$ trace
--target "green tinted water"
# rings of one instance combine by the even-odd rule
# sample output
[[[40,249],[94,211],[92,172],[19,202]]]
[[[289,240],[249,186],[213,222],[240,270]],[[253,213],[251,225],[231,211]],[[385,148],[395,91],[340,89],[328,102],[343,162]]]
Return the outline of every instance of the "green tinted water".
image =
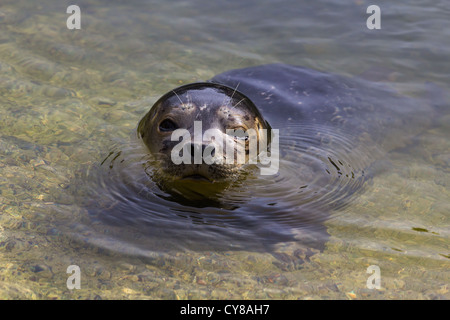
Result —
[[[38,3],[5,0],[0,9],[0,298],[65,299],[123,298],[210,299],[244,298],[317,299],[448,299],[449,245],[450,118],[447,99],[449,67],[449,5],[444,1],[435,2],[411,1],[407,4],[382,4],[382,30],[371,31],[366,28],[366,9],[371,3],[362,0],[344,4],[324,0],[313,4],[296,1],[228,3],[206,1],[170,2],[81,1],[82,30],[68,30],[66,9],[70,2],[45,0]],[[424,96],[424,83],[431,82],[440,88],[429,99],[438,106],[439,117],[406,147],[390,152],[376,167],[376,174],[351,204],[324,223],[330,236],[323,251],[314,255],[297,270],[266,252],[228,251],[170,251],[164,242],[149,242],[153,255],[142,254],[142,247],[130,247],[128,242],[116,241],[114,235],[124,231],[119,227],[98,223],[91,228],[88,214],[78,197],[90,198],[83,182],[109,153],[115,144],[127,141],[141,118],[160,95],[180,84],[207,79],[225,70],[279,61],[346,75],[361,75],[376,80],[384,80],[406,96]],[[82,277],[80,290],[67,290],[67,267],[73,264],[80,266]],[[367,289],[369,265],[378,265],[381,271],[381,289]],[[278,250],[290,252],[290,243],[281,243]],[[96,241],[97,232],[113,236]],[[67,230],[79,235],[76,239]]]

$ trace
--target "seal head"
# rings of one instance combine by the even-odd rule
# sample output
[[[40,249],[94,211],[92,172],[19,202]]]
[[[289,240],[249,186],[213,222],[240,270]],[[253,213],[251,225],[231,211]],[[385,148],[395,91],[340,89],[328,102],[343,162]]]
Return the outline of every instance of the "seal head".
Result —
[[[138,126],[138,134],[153,155],[159,162],[159,172],[163,174],[165,179],[179,180],[184,179],[202,180],[211,182],[233,180],[238,176],[249,159],[250,138],[256,139],[258,145],[262,143],[269,144],[262,132],[270,127],[257,108],[249,98],[234,88],[211,82],[201,82],[184,85],[164,94],[153,106],[140,122]],[[242,144],[244,149],[235,148],[232,153],[226,151],[227,146]],[[245,158],[245,162],[236,160]]]

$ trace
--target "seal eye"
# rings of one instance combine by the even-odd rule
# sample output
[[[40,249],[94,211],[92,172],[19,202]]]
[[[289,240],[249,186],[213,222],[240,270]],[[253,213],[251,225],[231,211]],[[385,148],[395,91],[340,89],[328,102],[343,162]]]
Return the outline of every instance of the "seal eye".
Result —
[[[173,131],[178,128],[178,125],[176,123],[169,119],[165,119],[160,123],[159,128],[160,131],[163,132]]]

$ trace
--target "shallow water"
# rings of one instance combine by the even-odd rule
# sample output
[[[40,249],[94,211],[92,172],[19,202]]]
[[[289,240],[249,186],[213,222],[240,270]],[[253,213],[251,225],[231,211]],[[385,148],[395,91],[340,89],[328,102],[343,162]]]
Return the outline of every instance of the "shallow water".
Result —
[[[366,25],[368,1],[299,3],[295,1],[229,3],[217,2],[81,1],[82,30],[67,30],[66,25],[68,1],[6,1],[0,7],[0,298],[67,299],[155,298],[178,299],[276,298],[285,299],[449,299],[449,200],[450,163],[448,77],[449,5],[444,1],[411,1],[407,4],[382,4],[382,30],[367,30]],[[429,102],[437,113],[423,120],[417,135],[405,137],[411,142],[392,149],[381,144],[382,156],[368,163],[369,149],[358,148],[358,157],[349,156],[349,149],[306,150],[281,138],[283,168],[277,178],[251,176],[219,196],[218,202],[202,204],[185,203],[158,189],[142,171],[147,156],[135,136],[136,125],[157,98],[179,84],[206,80],[225,70],[281,61],[346,76],[361,76],[374,82],[381,82],[418,103]],[[80,265],[82,277],[80,290],[67,290],[67,266]],[[337,161],[352,165],[356,174],[368,173],[363,180],[338,179]],[[367,289],[369,265],[379,265],[381,272],[381,289]],[[319,210],[316,204],[332,204],[335,196],[345,194],[345,205]],[[297,175],[299,153],[312,166]],[[356,137],[340,137],[351,144]],[[295,128],[285,136],[294,138]],[[311,214],[296,214],[299,208]]]

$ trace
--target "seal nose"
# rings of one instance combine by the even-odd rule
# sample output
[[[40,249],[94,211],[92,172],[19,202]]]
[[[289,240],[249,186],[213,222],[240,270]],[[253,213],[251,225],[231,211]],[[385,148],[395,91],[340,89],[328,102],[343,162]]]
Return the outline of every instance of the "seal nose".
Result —
[[[203,155],[205,155],[209,156],[214,157],[215,155],[215,149],[213,146],[205,144],[191,143],[190,146],[191,163],[197,164],[201,164],[202,162]],[[205,150],[207,151],[206,154],[205,154]]]

